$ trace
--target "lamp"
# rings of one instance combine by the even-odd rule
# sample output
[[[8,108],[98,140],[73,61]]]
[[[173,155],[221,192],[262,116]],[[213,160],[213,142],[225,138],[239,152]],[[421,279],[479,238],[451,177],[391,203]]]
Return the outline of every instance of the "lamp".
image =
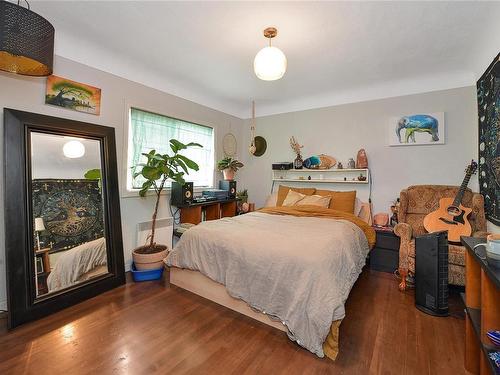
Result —
[[[0,0],[0,70],[28,76],[47,76],[52,74],[53,69],[54,43],[55,29],[47,20],[34,12],[30,10],[29,4],[26,0],[27,8],[20,6],[19,3],[15,4],[4,0]]]
[[[69,141],[64,144],[63,149],[63,154],[68,158],[79,158],[85,155],[85,147],[82,143],[82,142],[75,140],[71,141]]]
[[[273,27],[269,27],[264,30],[264,36],[269,39],[269,46],[260,50],[255,57],[254,62],[254,69],[255,73],[259,79],[268,81],[277,80],[283,77],[287,68],[287,60],[285,54],[279,49],[271,45],[271,39],[277,36],[277,29]]]
[[[40,250],[40,245],[39,232],[45,231],[46,229],[44,225],[44,222],[42,217],[37,217],[39,218],[35,218],[35,229],[34,227],[37,237],[37,249]]]

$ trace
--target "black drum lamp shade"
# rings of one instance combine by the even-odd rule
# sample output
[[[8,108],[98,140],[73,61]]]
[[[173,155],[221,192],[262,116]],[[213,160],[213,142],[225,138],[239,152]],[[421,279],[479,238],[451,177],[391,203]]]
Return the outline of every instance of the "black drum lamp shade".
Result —
[[[51,75],[53,70],[54,44],[55,29],[48,21],[28,8],[4,0],[0,0],[0,70],[28,76],[46,76]]]

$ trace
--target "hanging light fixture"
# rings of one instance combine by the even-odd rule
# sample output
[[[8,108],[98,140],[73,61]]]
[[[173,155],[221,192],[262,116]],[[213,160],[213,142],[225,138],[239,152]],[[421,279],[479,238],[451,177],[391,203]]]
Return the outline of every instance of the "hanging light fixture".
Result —
[[[277,29],[273,27],[269,27],[264,30],[264,36],[269,39],[269,46],[266,47],[260,50],[255,57],[254,62],[254,69],[255,73],[259,79],[268,81],[277,80],[283,77],[287,68],[287,60],[285,54],[279,49],[271,45],[271,39],[277,36]]]
[[[55,29],[47,20],[30,10],[29,4],[26,0],[27,8],[21,6],[19,3],[15,4],[4,0],[0,0],[0,70],[28,76],[47,76],[52,74],[53,69],[54,41]]]
[[[63,147],[63,153],[65,157],[74,159],[75,158],[80,158],[84,156],[85,154],[85,146],[80,141],[76,140],[72,140],[65,143]]]

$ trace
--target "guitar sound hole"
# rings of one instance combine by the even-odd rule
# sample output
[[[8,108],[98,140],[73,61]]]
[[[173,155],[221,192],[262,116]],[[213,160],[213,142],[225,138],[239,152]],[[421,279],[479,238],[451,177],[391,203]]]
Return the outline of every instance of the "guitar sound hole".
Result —
[[[453,206],[449,206],[447,209],[447,213],[452,216],[457,216],[461,214],[461,210],[457,207]]]

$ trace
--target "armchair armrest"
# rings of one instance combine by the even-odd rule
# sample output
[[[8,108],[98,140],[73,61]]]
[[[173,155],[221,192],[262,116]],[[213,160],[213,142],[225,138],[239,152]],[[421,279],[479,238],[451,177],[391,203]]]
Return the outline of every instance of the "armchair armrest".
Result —
[[[393,230],[395,234],[400,237],[399,262],[399,266],[398,270],[401,278],[401,282],[399,285],[399,289],[403,292],[406,288],[406,277],[408,274],[408,256],[411,244],[413,234],[412,228],[409,224],[405,223],[398,223]]]
[[[394,228],[394,232],[399,238],[400,236],[401,241],[411,241],[412,237],[412,228],[409,224],[405,223],[398,223]]]

